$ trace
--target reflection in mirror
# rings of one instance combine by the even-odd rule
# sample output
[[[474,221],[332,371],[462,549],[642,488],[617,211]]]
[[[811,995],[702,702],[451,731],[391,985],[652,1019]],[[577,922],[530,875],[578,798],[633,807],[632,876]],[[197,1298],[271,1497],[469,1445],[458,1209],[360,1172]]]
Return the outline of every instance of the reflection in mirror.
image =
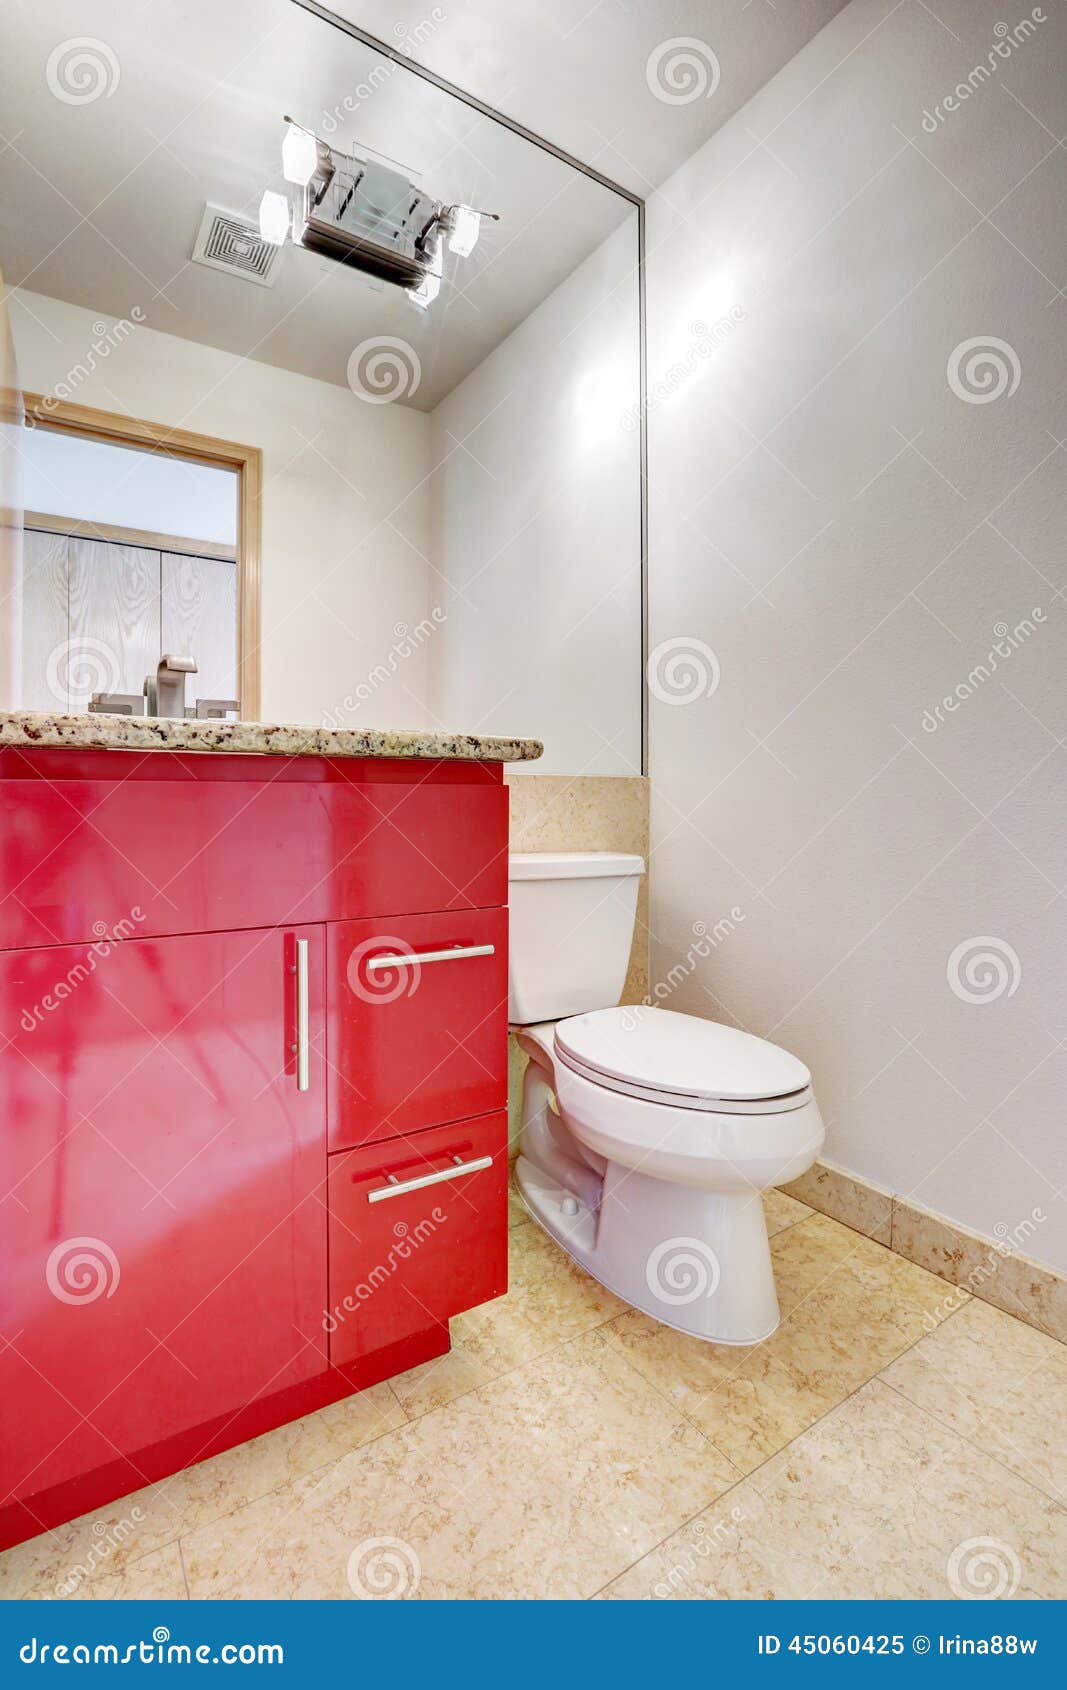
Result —
[[[214,717],[236,717],[238,710],[237,476],[230,470],[40,426],[27,429],[22,444],[24,518],[22,616],[22,707],[41,711],[100,711],[141,715],[162,654],[191,655],[196,665],[184,685],[186,715],[204,714],[206,701],[214,701]]]
[[[206,683],[238,697],[232,671],[259,660],[262,716],[273,720],[523,734],[545,740],[544,772],[629,774],[641,770],[640,364],[637,209],[630,199],[290,0],[197,1],[153,10],[151,29],[120,0],[60,0],[11,14],[0,85],[13,143],[0,157],[0,248],[23,387],[46,398],[263,450],[261,637],[242,653],[233,586],[199,582],[200,615],[183,627]],[[23,435],[24,478],[35,478],[23,567],[22,705],[60,708],[47,673],[60,630],[43,616],[76,544],[85,604],[108,604],[123,530],[161,536],[156,552],[221,565],[240,537],[216,532],[213,485],[182,465],[181,520],[159,476],[165,439],[123,473],[124,516],[105,516],[67,436],[42,427]],[[167,571],[124,561],[118,578],[137,586],[137,615],[113,617],[104,636],[119,693],[167,650]],[[88,692],[67,686],[65,708],[86,708]],[[449,27],[438,7],[420,28]]]

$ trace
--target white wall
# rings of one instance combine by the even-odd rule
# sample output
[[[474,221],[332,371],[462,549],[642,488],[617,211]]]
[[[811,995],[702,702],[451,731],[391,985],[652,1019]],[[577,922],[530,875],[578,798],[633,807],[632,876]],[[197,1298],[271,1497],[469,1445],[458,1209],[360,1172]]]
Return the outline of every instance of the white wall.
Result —
[[[994,0],[938,0],[937,7],[856,0],[656,194],[649,208],[650,375],[663,386],[651,414],[651,641],[685,640],[707,680],[654,665],[653,757],[652,981],[681,961],[684,983],[661,1001],[770,1035],[809,1061],[829,1127],[829,1158],[990,1236],[1007,1236],[1036,1209],[1044,1216],[1026,1250],[1067,1269],[1067,1134],[1067,864],[1063,844],[1067,668],[1064,662],[1067,394],[1065,155],[1055,139],[1067,132],[1067,7],[1049,0],[1036,33],[953,94],[1026,11]],[[969,392],[958,347],[996,336],[1006,381]],[[732,321],[712,353],[698,351],[693,322]],[[716,945],[694,948],[693,923],[725,919]],[[960,946],[991,955],[969,978]]]
[[[539,773],[640,774],[640,544],[639,381],[635,225],[629,219],[433,411],[432,557],[441,574],[449,629],[431,651],[432,710],[444,723],[537,736],[546,743]]]
[[[154,532],[234,547],[237,528],[237,477],[234,471],[47,429],[27,429],[21,443],[24,508],[29,511]]]
[[[400,727],[425,726],[426,654],[439,632],[422,641],[410,637],[435,606],[427,557],[429,541],[429,419],[401,405],[369,405],[344,389],[139,326],[122,336],[101,337],[99,314],[43,296],[15,291],[9,296],[20,378],[25,389],[47,393],[57,388],[79,402],[261,447],[264,453],[262,644],[262,715],[266,720]],[[91,373],[72,376],[96,346]]]

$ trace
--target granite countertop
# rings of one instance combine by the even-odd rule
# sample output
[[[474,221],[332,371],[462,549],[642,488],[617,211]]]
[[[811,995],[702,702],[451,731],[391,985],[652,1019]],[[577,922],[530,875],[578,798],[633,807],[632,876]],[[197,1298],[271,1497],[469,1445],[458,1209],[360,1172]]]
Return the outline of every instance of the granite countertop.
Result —
[[[46,712],[0,711],[0,747],[51,747],[85,749],[173,750],[187,752],[263,754],[290,756],[365,757],[504,762],[534,760],[542,755],[543,747],[539,740],[418,730],[344,729],[239,721],[186,720],[101,714],[55,714]]]

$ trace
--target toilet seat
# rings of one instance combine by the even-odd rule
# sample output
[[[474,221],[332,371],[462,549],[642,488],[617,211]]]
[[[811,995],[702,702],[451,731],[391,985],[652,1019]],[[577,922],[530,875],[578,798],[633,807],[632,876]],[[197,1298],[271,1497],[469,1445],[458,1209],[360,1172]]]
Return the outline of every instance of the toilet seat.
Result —
[[[811,1075],[804,1063],[778,1047],[741,1030],[674,1011],[639,1005],[601,1010],[560,1021],[555,1028],[554,1055],[563,1065],[591,1083],[619,1094],[677,1108],[734,1115],[774,1115],[804,1108],[812,1101]]]

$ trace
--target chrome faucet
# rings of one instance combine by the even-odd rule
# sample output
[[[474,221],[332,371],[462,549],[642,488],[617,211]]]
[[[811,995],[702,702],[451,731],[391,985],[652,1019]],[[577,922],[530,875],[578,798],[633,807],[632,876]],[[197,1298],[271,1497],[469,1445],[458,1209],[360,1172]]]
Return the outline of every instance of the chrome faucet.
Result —
[[[147,676],[144,683],[144,695],[147,701],[147,712],[149,716],[184,719],[186,714],[185,697],[185,676],[197,673],[197,664],[193,658],[165,653],[160,658],[155,676]]]

